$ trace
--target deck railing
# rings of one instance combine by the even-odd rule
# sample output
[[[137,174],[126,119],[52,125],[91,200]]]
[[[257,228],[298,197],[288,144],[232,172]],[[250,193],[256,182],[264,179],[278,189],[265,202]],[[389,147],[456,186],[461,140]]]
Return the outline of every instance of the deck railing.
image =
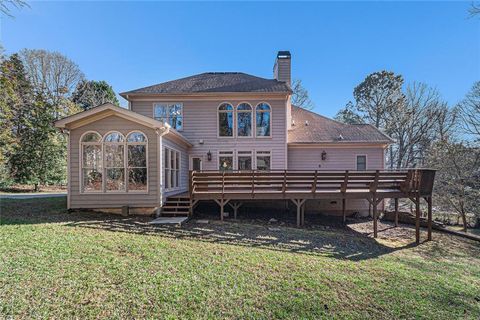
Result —
[[[190,171],[190,194],[192,198],[225,197],[237,195],[237,197],[254,198],[259,194],[263,198],[270,196],[272,199],[292,196],[305,195],[309,198],[314,198],[319,195],[335,195],[345,198],[347,194],[384,193],[401,193],[407,195],[415,195],[424,196],[431,195],[435,171],[428,169],[409,169],[392,171],[387,170],[365,171],[310,171],[304,170],[236,171]]]

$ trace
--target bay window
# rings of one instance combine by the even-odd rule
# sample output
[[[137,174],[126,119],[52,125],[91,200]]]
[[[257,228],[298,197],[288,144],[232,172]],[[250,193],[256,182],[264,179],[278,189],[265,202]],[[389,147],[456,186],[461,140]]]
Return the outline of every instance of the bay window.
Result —
[[[103,174],[102,147],[101,136],[97,133],[91,132],[84,135],[81,140],[82,168],[81,172],[83,177],[82,179],[83,191],[89,192],[102,191],[102,178]]]
[[[183,105],[180,103],[154,103],[154,117],[156,120],[168,123],[171,127],[179,131],[183,130]]]
[[[147,143],[146,136],[139,132],[134,132],[129,134],[127,138],[128,165],[128,189],[134,191],[134,190],[143,191],[147,190],[147,152],[146,154]]]
[[[117,132],[113,132],[104,137],[104,158],[105,164],[106,186],[106,191],[125,191],[126,186],[125,183],[125,150],[124,139],[123,135]]]

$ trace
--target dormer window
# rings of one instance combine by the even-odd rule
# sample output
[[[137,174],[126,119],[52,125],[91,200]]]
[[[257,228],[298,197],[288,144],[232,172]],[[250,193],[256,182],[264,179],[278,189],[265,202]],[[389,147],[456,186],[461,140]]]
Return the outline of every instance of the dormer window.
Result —
[[[183,130],[183,104],[179,103],[154,103],[154,119],[160,121],[168,123],[171,127],[179,131]]]

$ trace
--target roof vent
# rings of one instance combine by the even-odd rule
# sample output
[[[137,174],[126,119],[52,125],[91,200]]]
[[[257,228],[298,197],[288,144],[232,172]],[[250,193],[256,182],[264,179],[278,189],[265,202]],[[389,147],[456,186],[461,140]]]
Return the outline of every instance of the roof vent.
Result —
[[[295,126],[295,120],[292,120],[292,126]]]
[[[308,126],[309,124],[308,120],[305,121],[305,126]]]
[[[344,140],[344,137],[340,134],[339,133],[338,140]]]

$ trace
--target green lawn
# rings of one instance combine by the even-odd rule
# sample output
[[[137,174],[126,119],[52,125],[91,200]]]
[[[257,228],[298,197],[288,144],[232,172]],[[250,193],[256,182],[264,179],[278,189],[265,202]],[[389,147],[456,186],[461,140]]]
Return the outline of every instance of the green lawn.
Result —
[[[356,223],[345,229],[314,229],[302,230],[282,226],[270,229],[265,225],[211,221],[210,225],[190,222],[181,228],[154,228],[145,224],[145,219],[133,219],[82,212],[66,214],[64,198],[27,200],[1,200],[0,245],[0,318],[145,318],[253,318],[257,319],[288,318],[366,318],[370,319],[423,318],[435,319],[480,318],[480,243],[434,232],[434,241],[413,246],[413,229],[404,227],[392,229],[382,223],[379,241],[364,234],[372,223]]]

